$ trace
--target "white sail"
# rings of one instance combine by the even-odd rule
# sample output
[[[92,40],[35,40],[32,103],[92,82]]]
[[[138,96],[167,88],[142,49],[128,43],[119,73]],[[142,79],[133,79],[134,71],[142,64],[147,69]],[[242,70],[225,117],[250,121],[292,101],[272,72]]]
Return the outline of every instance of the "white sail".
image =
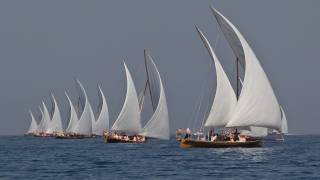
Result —
[[[154,112],[151,118],[144,127],[142,132],[141,134],[147,137],[149,137],[161,139],[169,139],[170,137],[169,120],[167,104],[165,93],[160,74],[151,56],[145,50],[145,61],[147,69],[147,73],[149,82],[149,86],[151,94],[152,103],[154,110]]]
[[[246,127],[251,126],[271,128],[279,130],[281,129],[281,121],[279,121],[281,114],[280,115],[279,105],[270,83],[255,54],[245,39],[235,26],[218,11],[214,9],[211,9],[222,31],[237,57],[242,65],[245,65],[245,73],[242,90],[237,104],[232,117],[226,127]]]
[[[109,130],[109,115],[107,103],[106,99],[102,90],[100,86],[98,86],[99,92],[99,98],[98,115],[97,120],[94,120],[93,123],[93,134],[100,135],[102,135],[104,130]]]
[[[32,112],[31,111],[30,109],[29,111],[31,118],[31,122],[28,130],[27,133],[35,133],[37,130],[38,126],[36,121],[34,117]]]
[[[60,111],[56,100],[53,94],[52,93],[52,98],[53,110],[50,126],[51,127],[53,132],[62,132],[63,130],[62,124]]]
[[[53,133],[53,130],[51,126],[51,121],[49,112],[44,102],[42,100],[43,110],[43,123],[41,129],[42,127],[42,131],[41,132],[49,133]]]
[[[97,135],[101,135],[103,134],[98,134],[94,133],[93,128],[94,130],[94,126],[96,122],[95,117],[91,104],[89,102],[89,109],[88,107],[89,111],[90,117],[92,124],[92,134]]]
[[[138,99],[135,87],[130,73],[125,63],[124,64],[125,69],[126,73],[127,83],[127,88],[125,101],[121,111],[117,119],[114,123],[111,129],[112,130],[117,131],[121,131],[125,132],[129,134],[136,134],[141,132],[141,118]]]
[[[233,111],[237,103],[237,101],[235,93],[225,72],[208,40],[202,32],[203,31],[199,30],[196,26],[196,28],[199,34],[204,45],[207,49],[211,58],[215,65],[216,70],[217,82],[215,97],[209,114],[207,119],[205,123],[205,127],[222,127],[226,126],[230,119],[231,119]]]
[[[69,121],[68,126],[66,130],[67,133],[74,133],[75,131],[76,125],[77,127],[78,119],[77,112],[76,112],[73,104],[66,91],[65,94],[68,100],[70,106],[69,117]]]
[[[284,111],[282,107],[280,106],[281,113],[282,117],[281,119],[282,123],[281,130],[280,132],[284,134],[287,134],[288,132],[288,126],[286,116]]]
[[[41,119],[39,123],[37,128],[37,132],[44,132],[45,131],[44,128],[45,130],[44,125],[44,114],[42,109],[39,105],[39,109],[41,113]]]
[[[86,135],[90,136],[92,133],[92,118],[90,110],[91,109],[87,96],[86,92],[83,86],[79,80],[76,80],[76,82],[79,88],[80,93],[79,98],[82,111],[81,115],[77,124],[74,131],[78,134]]]

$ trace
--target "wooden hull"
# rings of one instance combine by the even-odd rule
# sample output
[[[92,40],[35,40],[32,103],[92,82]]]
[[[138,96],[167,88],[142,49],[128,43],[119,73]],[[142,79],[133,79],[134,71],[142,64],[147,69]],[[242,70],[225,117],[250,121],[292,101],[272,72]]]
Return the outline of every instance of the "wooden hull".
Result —
[[[185,148],[241,148],[249,148],[262,147],[262,140],[258,139],[256,140],[252,140],[244,142],[238,142],[240,141],[235,142],[227,141],[213,141],[215,142],[207,141],[203,141],[188,139],[182,139],[181,142],[180,147]]]
[[[127,143],[136,144],[145,143],[146,141],[146,137],[145,140],[137,140],[139,141],[135,140],[137,141],[131,140],[119,139],[111,138],[113,137],[108,137],[104,136],[104,139],[105,143]]]
[[[128,140],[114,139],[108,139],[107,141],[105,140],[106,143],[131,143],[135,144],[140,143],[144,143],[147,141],[136,141]]]

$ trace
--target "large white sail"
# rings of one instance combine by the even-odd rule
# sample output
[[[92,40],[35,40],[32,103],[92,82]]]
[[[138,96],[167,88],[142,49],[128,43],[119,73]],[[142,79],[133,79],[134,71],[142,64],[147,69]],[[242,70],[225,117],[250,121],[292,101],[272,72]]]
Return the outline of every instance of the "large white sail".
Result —
[[[31,111],[30,109],[29,111],[31,118],[31,122],[28,130],[27,133],[35,133],[37,130],[38,126],[36,121],[34,117],[32,112]]]
[[[154,109],[154,112],[152,116],[145,126],[144,125],[143,131],[141,134],[147,137],[149,137],[161,139],[169,139],[170,137],[169,120],[167,104],[165,93],[160,74],[151,56],[145,51],[144,56],[145,54],[145,60],[147,72],[149,86],[151,94],[152,105]]]
[[[93,134],[100,135],[102,135],[104,130],[109,130],[109,115],[107,103],[106,99],[102,90],[100,86],[98,86],[99,92],[99,98],[98,115],[97,120],[94,120],[93,123]]]
[[[141,132],[141,118],[139,104],[137,95],[133,80],[132,79],[131,75],[125,63],[124,64],[125,69],[126,73],[127,83],[127,88],[125,101],[121,111],[117,119],[114,123],[111,129],[111,130],[118,131],[126,132],[128,134],[136,134]]]
[[[282,123],[281,130],[280,132],[284,134],[287,134],[288,132],[288,128],[287,119],[284,111],[282,107],[280,106],[281,113],[282,117],[281,119]]]
[[[80,93],[79,96],[80,97],[79,99],[82,111],[81,115],[77,124],[74,131],[78,134],[86,135],[90,136],[92,133],[92,118],[90,110],[91,109],[87,96],[86,92],[83,86],[79,80],[76,80],[76,82],[79,88]]]
[[[62,124],[60,111],[56,100],[53,94],[52,95],[52,102],[53,110],[50,126],[51,127],[53,132],[62,132],[63,130]]]
[[[242,65],[245,65],[245,73],[243,85],[240,96],[232,117],[226,127],[246,127],[251,126],[272,128],[279,130],[281,129],[280,112],[279,105],[270,83],[255,54],[245,39],[235,26],[218,11],[212,8],[212,11],[221,29],[234,52]]]
[[[205,127],[225,127],[231,118],[232,116],[233,111],[237,103],[237,101],[235,93],[225,72],[221,64],[209,42],[205,35],[203,34],[201,30],[196,27],[197,30],[199,34],[204,45],[208,51],[211,58],[215,65],[216,70],[217,82],[215,97],[210,111],[207,119],[205,123]]]
[[[77,127],[78,119],[77,112],[76,112],[73,104],[66,91],[65,94],[68,100],[70,106],[69,117],[69,122],[67,127],[66,130],[67,133],[74,133],[75,131],[76,125]]]
[[[42,100],[43,110],[43,123],[41,128],[42,130],[41,132],[49,133],[53,133],[53,130],[51,126],[51,121],[49,112],[44,102]]]

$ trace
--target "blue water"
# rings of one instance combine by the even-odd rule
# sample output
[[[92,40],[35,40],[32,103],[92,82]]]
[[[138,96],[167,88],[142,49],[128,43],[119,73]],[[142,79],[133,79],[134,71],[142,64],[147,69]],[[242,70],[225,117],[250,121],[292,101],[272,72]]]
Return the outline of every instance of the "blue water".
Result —
[[[105,144],[102,139],[63,140],[59,139],[16,136],[0,136],[0,179],[108,179],[291,179],[320,179],[320,136],[287,136],[285,142],[266,142],[263,148],[257,148],[247,149],[243,148],[231,149],[181,149],[175,140],[165,141],[158,141],[154,140],[145,144]]]

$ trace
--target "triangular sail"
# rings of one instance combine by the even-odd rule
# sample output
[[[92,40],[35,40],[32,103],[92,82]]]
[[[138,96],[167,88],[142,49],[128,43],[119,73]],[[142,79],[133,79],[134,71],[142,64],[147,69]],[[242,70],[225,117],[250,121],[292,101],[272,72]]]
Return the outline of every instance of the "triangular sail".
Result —
[[[37,128],[37,132],[44,132],[45,131],[44,128],[44,114],[42,109],[39,105],[39,109],[41,114],[41,119],[39,123]]]
[[[56,100],[53,94],[52,95],[53,110],[52,117],[50,127],[52,128],[53,132],[61,132],[63,131],[61,117],[60,111]]]
[[[89,137],[92,133],[92,118],[91,114],[90,109],[91,108],[88,100],[86,92],[83,86],[79,80],[76,80],[77,85],[80,89],[78,90],[80,91],[79,98],[81,109],[83,110],[79,119],[79,120],[75,129],[75,133],[85,135],[89,135]]]
[[[117,119],[114,123],[111,129],[112,130],[125,132],[129,134],[136,134],[141,132],[141,118],[139,104],[137,95],[133,80],[132,79],[131,75],[125,63],[124,64],[127,81],[127,88],[125,101],[120,113],[119,114]]]
[[[92,134],[95,135],[101,135],[103,134],[98,134],[94,133],[93,129],[96,122],[95,117],[91,104],[89,102],[89,109],[88,107],[89,111],[90,117],[92,124]]]
[[[31,118],[31,122],[28,130],[27,133],[35,133],[37,130],[38,126],[36,121],[34,117],[32,112],[31,111],[30,109],[29,111]]]
[[[209,114],[207,119],[205,123],[205,127],[222,127],[226,126],[230,119],[231,119],[233,111],[237,103],[237,101],[235,93],[225,72],[221,64],[209,42],[205,35],[196,27],[197,30],[199,34],[204,45],[208,51],[211,58],[215,65],[216,71],[217,83],[215,97]]]
[[[251,126],[264,127],[276,129],[280,130],[281,126],[279,105],[270,83],[264,71],[261,66],[259,61],[251,48],[247,42],[242,35],[234,25],[219,12],[213,8],[212,11],[221,29],[234,52],[241,64],[245,64],[245,75],[243,85],[239,99],[234,111],[233,115],[230,121],[228,122],[227,127],[246,127]]]
[[[282,107],[280,105],[280,107],[282,118],[281,117],[282,122],[281,131],[280,132],[284,134],[287,134],[288,132],[288,128],[287,119],[284,111]]]
[[[42,100],[43,110],[43,123],[41,128],[42,130],[41,132],[49,133],[53,133],[53,130],[51,126],[51,121],[49,112],[44,102]]]
[[[68,133],[74,133],[75,131],[76,125],[77,127],[78,119],[77,112],[76,112],[73,104],[66,91],[65,94],[68,100],[70,106],[69,113],[69,121],[66,131]]]
[[[168,139],[170,138],[169,121],[168,111],[166,98],[161,78],[157,68],[151,56],[145,50],[145,61],[147,69],[147,74],[149,82],[149,86],[151,94],[152,103],[154,108],[155,108],[154,112],[151,118],[147,123],[143,129],[142,135],[149,137],[163,139]]]
[[[98,86],[99,92],[99,100],[98,115],[97,120],[93,121],[93,134],[100,135],[102,135],[104,130],[109,130],[109,115],[107,103],[105,96],[100,86]]]

